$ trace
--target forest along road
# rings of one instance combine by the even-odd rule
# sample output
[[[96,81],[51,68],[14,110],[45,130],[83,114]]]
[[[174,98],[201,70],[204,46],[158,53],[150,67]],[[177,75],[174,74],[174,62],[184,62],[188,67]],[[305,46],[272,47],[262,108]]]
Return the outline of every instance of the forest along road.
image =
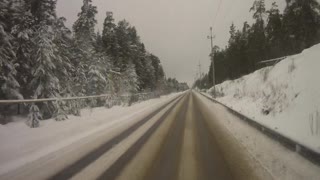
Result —
[[[138,180],[142,179],[151,180],[174,180],[179,179],[183,180],[230,179],[274,179],[258,162],[253,159],[241,145],[231,134],[229,131],[215,120],[216,117],[203,101],[209,101],[196,92],[189,91],[172,100],[155,111],[147,115],[141,120],[134,123],[128,128],[114,134],[112,138],[104,140],[102,136],[82,147],[77,147],[77,150],[68,150],[52,157],[48,157],[1,177],[0,179],[84,179],[101,179]],[[81,150],[92,146],[91,151],[83,152]],[[93,144],[101,142],[99,145]]]

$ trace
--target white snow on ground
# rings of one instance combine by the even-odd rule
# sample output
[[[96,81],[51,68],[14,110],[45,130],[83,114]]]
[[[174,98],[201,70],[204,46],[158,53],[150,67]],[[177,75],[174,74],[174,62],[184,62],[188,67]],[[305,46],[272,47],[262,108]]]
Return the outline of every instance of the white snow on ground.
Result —
[[[216,86],[217,91],[222,97],[217,98],[217,100],[251,118],[259,123],[276,131],[283,135],[296,141],[320,153],[320,85],[319,81],[320,73],[320,44],[305,50],[300,54],[289,57],[272,67],[264,68],[253,73],[236,80],[230,81],[226,81]],[[211,88],[208,93],[212,92]]]
[[[24,118],[17,119],[15,122],[4,125],[0,125],[0,175],[29,163],[78,141],[93,134],[105,129],[111,128],[119,124],[124,125],[129,124],[135,117],[147,114],[158,108],[181,93],[175,93],[155,99],[148,100],[140,103],[135,104],[129,107],[125,107],[117,106],[110,109],[103,108],[83,109],[81,117],[71,116],[66,121],[58,122],[52,119],[41,122],[41,127],[32,129],[27,126]]]
[[[214,103],[201,95],[198,94],[198,96],[206,105],[210,110],[212,117],[217,117],[213,119],[220,123],[227,128],[229,132],[243,147],[248,153],[276,179],[283,180],[297,180],[302,179],[315,180],[319,179],[320,175],[320,167],[308,161],[298,154],[288,149],[279,143],[275,141],[249,125],[232,114],[224,107],[218,104]]]

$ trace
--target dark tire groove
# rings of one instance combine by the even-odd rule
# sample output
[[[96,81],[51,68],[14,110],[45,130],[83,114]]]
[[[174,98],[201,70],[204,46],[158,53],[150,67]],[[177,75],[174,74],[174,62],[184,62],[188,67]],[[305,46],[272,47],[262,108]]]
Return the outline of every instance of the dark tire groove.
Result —
[[[180,95],[159,108],[151,113],[147,116],[119,134],[110,140],[103,144],[97,148],[73,163],[54,175],[47,179],[50,180],[60,180],[69,179],[82,170],[90,164],[96,160],[109,150],[115,145],[119,143],[124,139],[129,136],[136,130],[140,127],[157,114],[167,106],[179,98],[179,102],[181,100],[184,95]]]
[[[202,180],[222,179],[225,180],[233,179],[231,172],[216,141],[208,126],[204,117],[196,102],[198,100],[192,95],[193,100],[194,104],[194,115],[193,119],[196,130],[196,150],[197,158],[199,162],[201,172],[200,172]]]
[[[161,116],[159,120],[155,121],[157,122],[151,126],[144,135],[137,140],[118,160],[114,163],[98,178],[96,179],[101,180],[110,180],[114,179],[119,176],[122,171],[125,167],[128,162],[135,157],[135,156],[151,136],[164,121],[166,118],[172,111],[180,101],[183,98],[181,98],[169,109]]]

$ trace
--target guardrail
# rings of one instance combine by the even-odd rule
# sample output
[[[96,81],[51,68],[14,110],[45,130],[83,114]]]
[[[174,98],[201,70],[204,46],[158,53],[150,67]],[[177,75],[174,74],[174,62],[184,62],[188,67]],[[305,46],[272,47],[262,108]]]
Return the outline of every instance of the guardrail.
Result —
[[[14,100],[0,100],[0,104],[10,104],[27,103],[44,102],[55,101],[72,100],[88,99],[93,98],[112,97],[111,96],[113,95],[109,94],[104,94],[106,95],[89,96],[77,97],[73,97],[57,98],[52,98],[36,99],[30,99]]]
[[[299,143],[294,140],[287,137],[271,129],[260,124],[248,117],[239,112],[238,112],[224,104],[214,99],[207,96],[200,92],[199,92],[201,95],[213,102],[221,105],[234,115],[248,124],[258,130],[272,139],[278,142],[287,148],[298,153],[313,163],[319,166],[320,166],[320,153],[316,152],[313,150]]]
[[[258,62],[260,64],[274,62],[276,63],[290,56],[284,56],[282,57],[277,58],[266,60],[265,60]]]
[[[59,106],[62,102],[67,101],[71,101],[95,99],[100,99],[100,104],[93,103],[93,107],[98,106],[104,106],[109,108],[115,105],[119,105],[123,104],[130,105],[135,102],[147,100],[153,98],[159,97],[165,93],[158,92],[151,92],[147,93],[141,93],[120,95],[112,94],[93,95],[89,96],[71,97],[63,97],[36,99],[7,100],[0,100],[0,108],[3,108],[0,112],[0,123],[6,124],[11,121],[6,118],[16,115],[21,114],[21,109],[23,112],[23,114],[27,114],[29,111],[30,118],[32,122],[31,125],[27,124],[31,127],[38,127],[40,118],[42,119],[39,108],[34,103],[43,103],[50,102],[54,103]],[[56,113],[54,113],[54,117],[58,120],[59,119],[63,120],[67,119],[67,114],[70,114],[70,109],[66,111],[62,108],[58,108]],[[75,114],[80,115],[80,109],[91,103],[86,103],[82,105],[77,105],[76,110],[71,112],[75,112]],[[25,104],[31,104],[28,106]]]
[[[133,96],[146,97],[156,94],[157,93],[151,92],[153,93],[139,93],[135,94],[119,95],[120,96],[110,94],[96,95],[90,96],[72,97],[51,98],[37,99],[30,99],[12,100],[0,100],[0,104],[10,104],[27,103],[43,102],[56,101],[60,101],[77,100],[84,99],[99,98],[103,98],[120,97],[129,97]]]

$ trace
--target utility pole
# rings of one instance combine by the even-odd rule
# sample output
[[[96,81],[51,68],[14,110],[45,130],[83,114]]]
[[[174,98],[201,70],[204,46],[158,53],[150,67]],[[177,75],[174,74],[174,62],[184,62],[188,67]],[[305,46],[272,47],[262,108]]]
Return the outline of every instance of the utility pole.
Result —
[[[212,73],[213,85],[213,95],[214,99],[216,97],[215,84],[215,71],[214,56],[213,41],[214,38],[212,30],[214,28],[210,27],[210,36],[208,36],[208,39],[212,40],[211,41],[211,55],[210,53],[212,64],[212,71],[213,75]]]
[[[201,89],[201,80],[202,76],[201,71],[201,64],[199,60],[199,66],[198,64],[199,70],[199,85],[200,87],[199,88]]]

